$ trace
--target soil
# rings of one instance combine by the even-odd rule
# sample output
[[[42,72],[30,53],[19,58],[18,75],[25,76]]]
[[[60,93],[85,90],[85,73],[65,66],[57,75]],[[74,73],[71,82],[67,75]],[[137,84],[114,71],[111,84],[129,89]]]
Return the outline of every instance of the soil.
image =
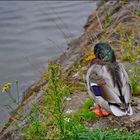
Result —
[[[138,97],[133,97],[133,101],[132,105],[133,111],[133,115],[131,116],[115,117],[117,116],[111,115],[107,117],[100,117],[97,121],[89,122],[85,122],[86,126],[87,126],[94,129],[116,129],[125,130],[133,132],[140,132],[140,99],[139,101],[140,96]],[[82,92],[73,94],[70,96],[71,100],[69,101],[67,101],[67,109],[70,109],[73,113],[77,111],[81,108],[82,108],[83,104],[89,99],[87,92]]]

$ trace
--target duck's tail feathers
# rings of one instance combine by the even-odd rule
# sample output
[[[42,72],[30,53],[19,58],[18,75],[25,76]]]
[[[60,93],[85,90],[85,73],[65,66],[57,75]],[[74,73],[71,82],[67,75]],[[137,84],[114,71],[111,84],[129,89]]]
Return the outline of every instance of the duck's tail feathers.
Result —
[[[112,112],[115,116],[124,116],[129,115],[129,116],[133,114],[132,108],[131,105],[129,105],[127,110],[122,110],[118,107],[113,105],[110,105],[110,108]]]

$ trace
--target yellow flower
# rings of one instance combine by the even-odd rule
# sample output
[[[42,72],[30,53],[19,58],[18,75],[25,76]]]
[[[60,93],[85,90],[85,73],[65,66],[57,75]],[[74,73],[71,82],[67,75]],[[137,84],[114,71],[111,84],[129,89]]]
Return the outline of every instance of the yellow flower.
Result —
[[[90,61],[96,58],[97,57],[93,54],[90,54],[89,56],[85,58],[86,61]]]
[[[5,84],[2,88],[1,92],[3,93],[4,92],[11,87],[12,83],[9,82]]]

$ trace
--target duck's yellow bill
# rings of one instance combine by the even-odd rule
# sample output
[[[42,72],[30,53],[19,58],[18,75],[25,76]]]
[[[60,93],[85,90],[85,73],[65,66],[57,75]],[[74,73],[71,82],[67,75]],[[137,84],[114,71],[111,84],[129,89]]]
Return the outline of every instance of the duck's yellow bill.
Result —
[[[85,59],[86,61],[90,61],[96,58],[97,57],[93,54],[91,54],[86,58]]]

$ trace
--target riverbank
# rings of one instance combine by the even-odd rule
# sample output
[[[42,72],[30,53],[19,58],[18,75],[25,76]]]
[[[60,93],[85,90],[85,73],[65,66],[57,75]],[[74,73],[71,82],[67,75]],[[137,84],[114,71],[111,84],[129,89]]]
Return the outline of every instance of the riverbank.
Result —
[[[74,40],[69,45],[69,47],[65,53],[63,54],[56,60],[52,63],[61,65],[64,69],[63,73],[65,73],[70,81],[76,85],[80,86],[78,93],[72,93],[70,96],[71,100],[67,102],[69,103],[68,107],[75,112],[80,109],[89,97],[88,96],[86,90],[80,88],[85,86],[84,77],[86,73],[87,69],[87,62],[85,62],[85,58],[89,55],[92,49],[91,49],[96,43],[100,41],[109,43],[114,49],[116,53],[118,61],[123,61],[128,71],[132,68],[132,62],[136,62],[139,60],[137,54],[132,54],[130,48],[125,48],[126,45],[136,45],[139,50],[140,41],[139,43],[140,37],[140,27],[139,22],[140,24],[139,9],[138,1],[130,2],[125,1],[111,1],[101,4],[93,14],[89,16],[87,23],[84,27],[84,33],[78,38]],[[32,103],[40,103],[43,98],[43,94],[42,87],[48,82],[43,77],[40,81],[29,89],[28,95],[16,112],[10,119],[9,123],[3,128],[0,135],[2,140],[7,139],[13,140],[17,139],[21,136],[21,132],[22,128],[26,122],[23,118],[22,122],[19,118],[19,114],[29,115],[32,110]],[[115,128],[124,128],[131,131],[136,132],[140,132],[140,111],[139,92],[138,87],[135,89],[135,93],[138,95],[134,97],[133,107],[134,111],[134,115],[129,118],[127,117],[123,117],[120,119],[113,116],[107,117],[94,122],[89,122],[85,125],[95,128],[106,128],[106,127],[114,129]],[[14,124],[16,122],[21,127],[17,129]],[[125,41],[124,35],[129,39]],[[76,100],[80,96],[80,100]]]

